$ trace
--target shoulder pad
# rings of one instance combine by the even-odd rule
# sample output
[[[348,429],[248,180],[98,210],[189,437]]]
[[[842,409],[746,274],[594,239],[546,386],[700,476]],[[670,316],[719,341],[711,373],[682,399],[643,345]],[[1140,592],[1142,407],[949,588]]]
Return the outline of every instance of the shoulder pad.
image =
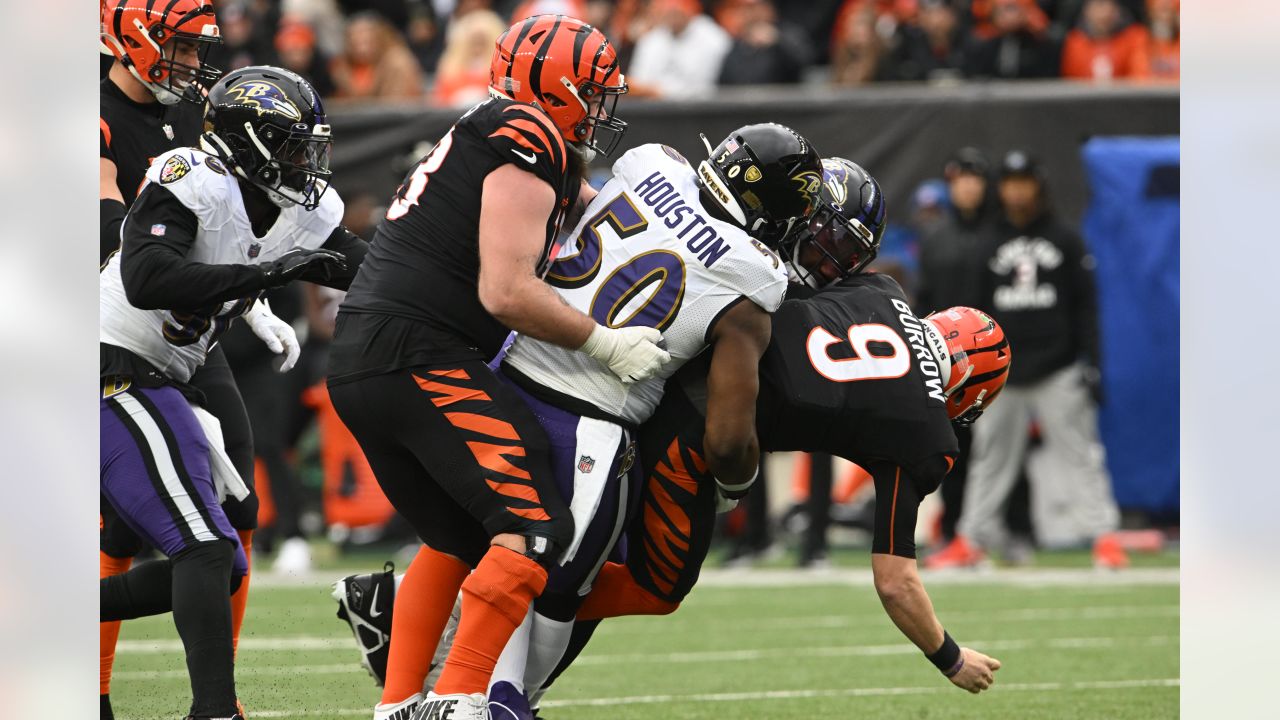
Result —
[[[761,243],[740,230],[735,229],[726,239],[731,241],[734,249],[715,267],[720,281],[744,295],[768,312],[773,313],[783,301],[788,283],[788,276],[785,266],[775,254]]]
[[[168,190],[203,221],[213,221],[213,209],[225,205],[232,196],[231,189],[235,182],[224,165],[217,159],[197,149],[184,147],[167,151],[154,159],[146,174],[148,180],[158,184]]]

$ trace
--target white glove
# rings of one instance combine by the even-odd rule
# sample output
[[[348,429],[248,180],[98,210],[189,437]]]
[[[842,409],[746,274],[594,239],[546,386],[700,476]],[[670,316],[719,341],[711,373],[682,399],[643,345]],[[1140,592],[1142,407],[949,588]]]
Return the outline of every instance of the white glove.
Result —
[[[662,335],[658,330],[648,327],[628,327],[612,329],[597,324],[588,339],[579,350],[603,363],[625,383],[639,382],[654,376],[670,359],[670,355],[660,346]]]
[[[269,308],[267,301],[263,299],[255,303],[244,316],[255,335],[265,343],[271,352],[285,355],[278,368],[279,372],[284,373],[293,368],[300,356],[300,348],[295,332],[291,326],[274,315]]]
[[[727,513],[735,509],[739,503],[738,499],[729,498],[717,491],[716,498],[716,514],[722,514]]]

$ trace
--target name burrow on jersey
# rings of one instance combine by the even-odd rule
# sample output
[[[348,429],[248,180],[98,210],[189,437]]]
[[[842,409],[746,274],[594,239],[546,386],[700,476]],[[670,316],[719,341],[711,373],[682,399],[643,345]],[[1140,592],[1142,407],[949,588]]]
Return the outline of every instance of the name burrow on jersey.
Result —
[[[676,237],[686,242],[686,246],[706,268],[710,268],[731,249],[731,245],[724,241],[698,212],[685,202],[672,183],[659,172],[654,172],[634,187],[636,193],[670,229],[674,230],[683,224],[683,228],[676,233]]]
[[[916,356],[917,364],[925,378],[925,387],[929,396],[945,403],[940,367],[935,359],[934,351],[929,349],[928,343],[932,340],[935,344],[940,338],[926,332],[921,322],[906,303],[896,298],[892,298],[893,305],[900,313],[899,319],[907,335],[908,340]],[[944,354],[946,349],[940,348]]]

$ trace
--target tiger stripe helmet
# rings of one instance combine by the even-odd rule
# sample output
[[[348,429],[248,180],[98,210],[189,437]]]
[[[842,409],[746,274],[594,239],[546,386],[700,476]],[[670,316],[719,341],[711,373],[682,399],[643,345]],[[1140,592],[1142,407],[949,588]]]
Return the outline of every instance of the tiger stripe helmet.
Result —
[[[957,306],[932,314],[925,318],[926,326],[937,332],[930,334],[930,344],[943,371],[945,404],[949,417],[958,425],[969,425],[995,400],[1005,385],[1011,362],[1011,349],[1002,329],[990,316],[973,308]]]
[[[490,69],[490,92],[497,96],[537,106],[550,117],[563,139],[591,155],[597,152],[606,156],[615,149],[626,128],[626,123],[614,116],[618,98],[628,91],[615,49],[601,32],[580,20],[568,16],[543,14],[533,16],[513,25],[498,38]],[[607,139],[600,136],[601,129],[607,132]]]
[[[101,45],[163,104],[172,105],[184,100],[202,105],[204,99],[195,82],[209,88],[222,73],[204,64],[204,59],[210,47],[222,41],[212,5],[206,0],[100,0],[101,19],[100,36]],[[176,39],[197,43],[199,62],[195,66],[176,60]]]

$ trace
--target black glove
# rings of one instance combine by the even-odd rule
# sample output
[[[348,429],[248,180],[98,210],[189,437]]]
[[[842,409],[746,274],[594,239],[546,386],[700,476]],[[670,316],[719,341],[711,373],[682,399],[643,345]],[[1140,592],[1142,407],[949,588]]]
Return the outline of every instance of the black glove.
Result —
[[[330,279],[334,271],[342,271],[347,268],[345,255],[337,252],[324,249],[299,249],[290,251],[276,260],[260,264],[259,268],[263,271],[265,287],[269,289],[283,286],[305,274],[309,280],[324,281]]]
[[[1095,366],[1089,365],[1085,365],[1082,370],[1082,380],[1093,401],[1096,406],[1101,407],[1105,399],[1100,370]]]

